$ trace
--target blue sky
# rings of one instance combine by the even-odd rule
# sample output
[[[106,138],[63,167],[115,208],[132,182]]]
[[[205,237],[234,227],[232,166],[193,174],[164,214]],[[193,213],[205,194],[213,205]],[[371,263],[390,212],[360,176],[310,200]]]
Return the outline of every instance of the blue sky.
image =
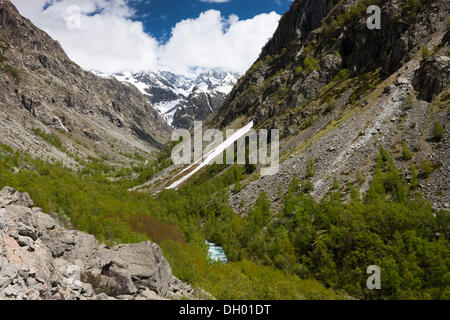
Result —
[[[149,33],[161,41],[167,41],[171,30],[176,23],[184,19],[198,17],[200,13],[211,9],[219,10],[223,16],[227,17],[233,14],[237,15],[241,19],[249,19],[259,14],[274,11],[281,15],[288,10],[292,0],[231,0],[225,3],[213,3],[203,2],[199,0],[152,0],[148,1],[132,3],[132,7],[137,10],[137,14],[135,18],[142,21],[145,27],[145,31]]]
[[[60,43],[70,58],[86,70],[94,70],[106,73],[168,70],[176,73],[188,75],[207,69],[218,69],[237,72],[243,74],[259,56],[261,49],[275,32],[282,14],[289,9],[292,0],[11,0],[22,14]]]

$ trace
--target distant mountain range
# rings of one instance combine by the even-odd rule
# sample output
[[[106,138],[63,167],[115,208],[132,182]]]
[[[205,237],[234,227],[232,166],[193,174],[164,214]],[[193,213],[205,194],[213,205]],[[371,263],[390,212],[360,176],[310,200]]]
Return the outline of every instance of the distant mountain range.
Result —
[[[166,71],[154,72],[142,72],[136,73],[126,72],[114,74],[109,74],[93,71],[94,74],[105,78],[113,76],[120,81],[130,83],[137,87],[148,99],[159,112],[168,124],[176,128],[184,128],[188,129],[192,128],[194,120],[205,120],[208,115],[216,111],[223,103],[226,96],[233,88],[240,76],[239,74],[231,72],[225,72],[218,70],[210,70],[191,78]]]

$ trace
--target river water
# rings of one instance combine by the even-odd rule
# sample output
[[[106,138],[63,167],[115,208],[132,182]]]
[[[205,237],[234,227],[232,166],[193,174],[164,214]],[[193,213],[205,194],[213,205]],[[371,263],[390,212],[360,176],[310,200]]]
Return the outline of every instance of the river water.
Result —
[[[208,259],[214,262],[228,263],[228,260],[222,247],[218,246],[213,243],[206,241],[206,243],[208,247]]]

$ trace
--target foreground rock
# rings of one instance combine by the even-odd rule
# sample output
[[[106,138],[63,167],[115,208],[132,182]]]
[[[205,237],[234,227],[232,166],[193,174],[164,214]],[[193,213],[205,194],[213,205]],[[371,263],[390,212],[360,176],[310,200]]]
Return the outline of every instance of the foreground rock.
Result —
[[[172,274],[170,266],[157,245],[148,241],[139,244],[121,245],[111,248],[99,244],[94,236],[77,231],[64,229],[53,218],[34,206],[28,194],[19,192],[6,186],[0,193],[0,299],[83,299],[142,299],[199,298],[200,293],[194,290],[190,286],[175,278]]]

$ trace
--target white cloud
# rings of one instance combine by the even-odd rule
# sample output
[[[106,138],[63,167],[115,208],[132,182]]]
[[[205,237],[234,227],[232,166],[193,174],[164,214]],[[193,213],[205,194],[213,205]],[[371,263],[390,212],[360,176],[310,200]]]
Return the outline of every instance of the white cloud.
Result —
[[[173,28],[169,41],[165,44],[160,44],[150,35],[144,32],[143,24],[132,19],[135,13],[125,0],[12,0],[22,14],[59,41],[70,58],[86,69],[107,72],[154,70],[161,67],[178,73],[189,73],[190,68],[217,68],[244,73],[257,58],[262,47],[277,27],[280,16],[274,12],[255,16],[253,19],[241,20],[234,15],[227,18],[222,17],[219,11],[211,10],[202,13],[198,18],[183,20]],[[67,9],[74,5],[78,6],[81,12],[79,28],[73,28],[73,17]]]
[[[276,29],[280,16],[274,12],[255,16],[253,19],[241,20],[234,14],[227,19],[222,17],[219,11],[210,10],[201,14],[198,18],[184,20],[180,22],[173,28],[170,40],[160,48],[160,63],[169,67],[176,72],[185,73],[187,68],[196,66],[206,68],[220,67],[224,69],[244,73],[258,57],[261,49]]]
[[[50,0],[12,0],[21,13],[55,39],[59,41],[70,58],[86,69],[95,69],[107,72],[114,72],[126,69],[133,71],[155,69],[157,58],[155,54],[158,47],[157,41],[145,33],[141,22],[135,22],[130,19],[134,13],[124,0],[76,0]],[[68,20],[71,16],[67,9],[74,5],[78,6],[81,10],[80,23],[80,29],[68,28]]]

